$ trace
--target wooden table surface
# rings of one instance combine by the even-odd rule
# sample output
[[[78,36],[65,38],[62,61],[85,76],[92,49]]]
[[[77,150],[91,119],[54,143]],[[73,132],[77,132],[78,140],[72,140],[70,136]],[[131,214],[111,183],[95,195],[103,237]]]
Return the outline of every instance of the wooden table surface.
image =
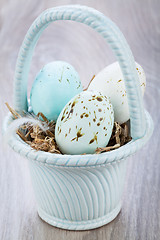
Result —
[[[129,240],[147,240],[160,239],[160,149],[159,145],[160,131],[159,123],[160,119],[160,113],[159,109],[160,99],[160,0],[91,0],[82,1],[74,0],[64,0],[58,1],[44,0],[0,0],[0,70],[0,118],[1,124],[4,117],[8,112],[4,104],[7,101],[12,107],[13,103],[13,78],[17,54],[25,34],[34,19],[44,10],[50,7],[67,4],[84,4],[93,7],[102,12],[112,19],[119,27],[126,37],[135,57],[136,61],[142,65],[145,71],[147,79],[147,87],[144,99],[146,108],[153,117],[155,128],[153,135],[151,139],[144,148],[128,160],[128,166],[123,197],[123,204],[121,212],[116,219],[107,225],[97,229],[89,231],[67,231],[52,227],[44,222],[38,217],[35,200],[28,168],[27,161],[14,152],[7,146],[3,145],[3,140],[1,136],[0,167],[0,240],[41,240],[45,239],[64,240],[64,239],[89,240],[103,239],[112,240],[124,239]],[[48,62],[61,59],[69,62],[76,68],[80,75],[85,87],[93,75],[98,73],[103,67],[115,61],[113,54],[101,36],[88,27],[77,23],[60,21],[50,25],[45,31],[36,48],[32,63],[29,79],[29,91],[35,75],[43,65]]]

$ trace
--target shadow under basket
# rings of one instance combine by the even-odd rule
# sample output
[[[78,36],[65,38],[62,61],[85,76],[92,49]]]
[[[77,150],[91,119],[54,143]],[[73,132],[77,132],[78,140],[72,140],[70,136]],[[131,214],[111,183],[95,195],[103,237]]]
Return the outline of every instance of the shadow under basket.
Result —
[[[28,159],[33,186],[37,202],[39,216],[45,221],[54,226],[65,229],[76,230],[84,230],[96,228],[102,226],[111,221],[117,216],[121,208],[121,201],[126,170],[127,161],[127,157],[139,150],[149,139],[153,131],[153,122],[148,112],[144,110],[139,81],[133,56],[129,47],[123,35],[115,24],[101,13],[89,7],[76,5],[71,5],[67,6],[62,6],[46,10],[34,21],[27,33],[21,47],[17,61],[14,82],[14,108],[19,112],[28,111],[27,96],[27,81],[30,63],[32,58],[33,50],[43,30],[47,27],[49,23],[59,20],[70,20],[80,22],[86,24],[94,29],[102,35],[111,47],[119,62],[124,78],[128,100],[130,115],[132,141],[123,146],[118,149],[108,152],[99,154],[75,155],[63,155],[34,150],[15,133],[9,138],[9,145],[17,152]],[[11,114],[7,114],[4,123],[4,134],[12,120]]]

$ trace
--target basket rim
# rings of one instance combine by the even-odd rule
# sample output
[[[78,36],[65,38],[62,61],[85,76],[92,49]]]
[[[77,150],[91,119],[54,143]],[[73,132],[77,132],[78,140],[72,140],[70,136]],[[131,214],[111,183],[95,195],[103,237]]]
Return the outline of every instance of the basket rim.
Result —
[[[145,135],[141,138],[136,140],[132,140],[128,143],[124,145],[117,149],[107,152],[99,154],[74,155],[63,155],[57,154],[41,151],[37,151],[33,149],[26,143],[15,133],[11,135],[9,140],[8,141],[9,144],[13,150],[17,152],[21,155],[25,157],[38,163],[61,167],[88,167],[92,166],[92,167],[100,165],[113,164],[113,162],[117,162],[121,161],[136,152],[142,147],[144,146],[147,141],[148,141],[152,134],[154,127],[153,121],[150,115],[146,110],[145,112],[146,121],[147,125]],[[8,124],[9,126],[9,122],[14,121],[10,112],[5,118],[3,124],[3,134],[7,129]]]

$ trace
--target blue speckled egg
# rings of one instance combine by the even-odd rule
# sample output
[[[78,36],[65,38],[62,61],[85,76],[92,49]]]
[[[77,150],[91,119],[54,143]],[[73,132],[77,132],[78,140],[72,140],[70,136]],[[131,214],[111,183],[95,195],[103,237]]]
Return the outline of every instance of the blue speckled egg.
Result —
[[[36,78],[32,86],[30,97],[31,105],[34,114],[38,114],[38,112],[42,112],[46,116],[48,120],[52,120],[56,121],[63,107],[67,104],[70,99],[82,91],[82,87],[79,75],[73,67],[69,64],[65,62],[61,61],[56,61],[47,64],[41,69]]]

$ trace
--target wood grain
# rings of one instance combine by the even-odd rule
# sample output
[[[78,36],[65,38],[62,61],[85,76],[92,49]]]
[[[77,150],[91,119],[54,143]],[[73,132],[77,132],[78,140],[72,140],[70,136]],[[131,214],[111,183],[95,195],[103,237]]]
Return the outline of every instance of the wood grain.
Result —
[[[46,8],[67,4],[84,4],[95,8],[99,10],[116,22],[126,37],[135,57],[136,61],[142,65],[146,73],[147,81],[147,87],[144,99],[146,108],[151,114],[153,118],[155,126],[154,134],[148,144],[140,151],[128,160],[128,167],[123,198],[123,206],[121,212],[116,219],[109,224],[95,230],[81,232],[67,231],[52,227],[41,220],[38,216],[36,210],[36,205],[27,164],[27,160],[22,158],[8,147],[3,145],[3,140],[1,136],[0,141],[1,148],[0,155],[0,239],[5,240],[29,240],[33,239],[37,240],[52,239],[57,240],[62,239],[93,240],[100,239],[115,240],[119,239],[132,240],[156,240],[160,239],[160,150],[159,146],[160,132],[159,124],[160,120],[159,101],[160,103],[160,69],[159,65],[160,61],[160,13],[159,15],[160,4],[160,0],[102,0],[98,1],[94,0],[88,0],[84,1],[72,0],[44,0],[20,0],[0,0],[0,44],[1,48],[0,55],[0,118],[1,124],[4,117],[7,112],[4,102],[8,102],[12,106],[13,78],[16,60],[19,48],[26,32],[34,19]],[[46,29],[38,44],[33,59],[29,79],[29,91],[35,75],[43,65],[50,61],[62,59],[71,63],[77,70],[80,74],[84,86],[86,86],[90,79],[105,66],[115,60],[111,51],[102,38],[96,32],[81,24],[66,22],[56,22]]]

